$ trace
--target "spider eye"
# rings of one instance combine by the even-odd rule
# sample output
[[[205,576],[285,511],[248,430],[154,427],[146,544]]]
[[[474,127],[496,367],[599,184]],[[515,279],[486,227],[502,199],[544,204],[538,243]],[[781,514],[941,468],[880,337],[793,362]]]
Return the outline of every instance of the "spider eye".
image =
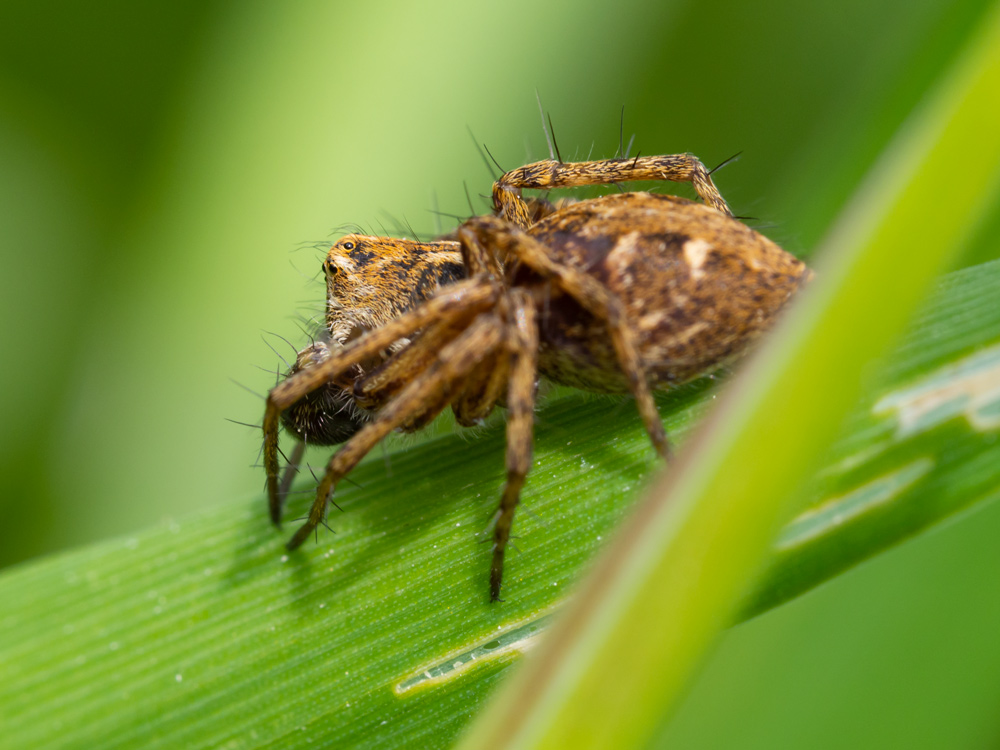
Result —
[[[332,276],[336,276],[339,272],[340,269],[331,261],[328,261],[325,265],[325,269],[328,275]]]
[[[344,243],[343,243],[342,247],[347,250],[351,250],[355,248],[355,243],[351,242],[352,241],[348,241]]]

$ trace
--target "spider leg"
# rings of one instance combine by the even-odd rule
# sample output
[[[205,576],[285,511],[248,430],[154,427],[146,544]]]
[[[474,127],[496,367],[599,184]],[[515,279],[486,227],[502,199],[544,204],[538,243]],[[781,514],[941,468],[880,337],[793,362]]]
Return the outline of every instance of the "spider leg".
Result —
[[[513,307],[507,339],[512,358],[508,388],[507,454],[506,459],[507,479],[493,532],[494,540],[490,577],[490,601],[499,601],[503,570],[504,556],[521,490],[531,466],[533,446],[533,428],[539,336],[534,302],[526,292],[516,289],[509,292]]]
[[[354,384],[353,390],[356,403],[362,408],[376,411],[393,398],[413,379],[413,375],[424,371],[434,360],[441,348],[460,334],[479,312],[473,308],[468,314],[457,313],[429,324],[410,344],[392,356],[388,360]],[[448,403],[446,399],[437,409],[431,419]],[[406,431],[412,431],[405,426]]]
[[[542,244],[521,230],[511,226],[496,218],[487,216],[473,219],[463,225],[462,232],[475,233],[482,239],[487,238],[501,252],[514,257],[541,275],[552,279],[579,304],[608,327],[620,367],[627,380],[648,434],[657,452],[666,459],[670,457],[670,448],[638,351],[637,343],[620,300],[598,280],[580,270],[560,264],[553,260]]]
[[[658,181],[691,182],[699,196],[706,204],[731,217],[732,212],[712,181],[709,170],[692,154],[677,154],[566,163],[553,160],[536,162],[505,173],[494,184],[492,194],[495,213],[507,221],[526,230],[531,224],[528,208],[520,194],[523,189],[548,189],[613,184],[634,181]]]
[[[498,352],[483,359],[470,374],[457,397],[451,402],[457,423],[463,426],[474,426],[486,418],[501,399],[506,388],[509,365],[509,358],[506,353]],[[459,232],[463,262],[470,275],[485,274],[503,284],[504,274],[500,261],[495,253],[487,251],[473,234]]]
[[[502,399],[508,383],[509,361],[505,353],[498,351],[482,361],[471,373],[457,398],[452,401],[452,407],[458,424],[468,427],[478,424],[488,416],[496,405]]]
[[[495,252],[488,251],[475,234],[468,232],[463,232],[461,226],[456,233],[460,243],[462,259],[469,277],[473,278],[483,275],[491,276],[495,279],[503,279],[504,275],[500,260]]]
[[[311,508],[306,522],[286,545],[291,550],[300,546],[323,521],[330,497],[337,482],[353,469],[362,458],[392,430],[406,422],[412,415],[425,409],[426,403],[434,400],[442,390],[446,391],[465,378],[484,356],[492,352],[503,340],[502,323],[494,313],[485,313],[478,316],[466,330],[443,347],[424,372],[413,378],[397,397],[388,402],[378,413],[375,419],[360,430],[333,455],[318,486],[316,498]],[[429,306],[436,297],[422,307]]]
[[[306,448],[306,443],[303,441],[297,441],[289,458],[281,478],[279,489],[279,502],[283,506],[295,478],[299,470]]]
[[[272,389],[268,396],[263,422],[264,442],[263,456],[266,474],[271,518],[274,525],[280,525],[282,504],[279,483],[278,439],[280,414],[302,397],[334,379],[352,366],[378,354],[399,339],[410,335],[434,321],[474,310],[486,309],[494,303],[499,292],[495,284],[485,279],[469,279],[455,282],[444,291],[416,308],[381,327],[371,330],[318,365],[301,370]]]

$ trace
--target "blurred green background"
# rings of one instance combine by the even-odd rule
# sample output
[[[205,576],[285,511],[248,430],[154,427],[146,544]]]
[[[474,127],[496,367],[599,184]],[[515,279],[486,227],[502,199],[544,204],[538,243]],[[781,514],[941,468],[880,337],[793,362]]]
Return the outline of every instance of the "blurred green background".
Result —
[[[295,317],[320,310],[317,243],[346,223],[389,232],[397,219],[433,235],[438,222],[431,210],[467,215],[465,183],[479,211],[491,180],[468,130],[507,168],[547,155],[534,93],[551,113],[563,157],[612,156],[618,144],[620,108],[642,154],[692,151],[711,166],[740,151],[741,159],[717,174],[717,182],[734,209],[792,252],[809,253],[893,133],[942,72],[988,4],[981,0],[886,2],[708,4],[689,1],[598,3],[285,3],[180,0],[167,4],[6,1],[0,8],[0,236],[3,258],[0,472],[0,566],[122,533],[261,491],[257,433],[224,420],[258,421],[262,403],[231,380],[263,394],[279,361],[260,338],[266,330],[303,342]],[[1000,700],[1000,656],[984,634],[998,632],[999,559],[984,528],[1000,533],[1000,513],[989,509],[853,572],[808,598],[733,631],[672,730],[683,746],[846,746],[846,737],[931,745],[930,722],[959,746],[979,747],[1000,737],[979,706]],[[958,654],[926,653],[929,635],[950,627]],[[970,264],[1000,254],[992,231],[964,260]],[[955,598],[958,581],[978,593]],[[931,578],[909,575],[923,565]]]

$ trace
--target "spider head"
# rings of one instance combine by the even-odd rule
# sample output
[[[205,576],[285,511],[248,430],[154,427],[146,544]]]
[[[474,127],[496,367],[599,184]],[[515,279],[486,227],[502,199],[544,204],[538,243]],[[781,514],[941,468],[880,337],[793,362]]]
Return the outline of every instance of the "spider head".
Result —
[[[457,243],[446,241],[424,243],[412,240],[352,234],[344,237],[331,247],[324,262],[327,291],[326,324],[332,341],[343,345],[365,332],[379,328],[429,298],[442,286],[464,276],[464,270]]]

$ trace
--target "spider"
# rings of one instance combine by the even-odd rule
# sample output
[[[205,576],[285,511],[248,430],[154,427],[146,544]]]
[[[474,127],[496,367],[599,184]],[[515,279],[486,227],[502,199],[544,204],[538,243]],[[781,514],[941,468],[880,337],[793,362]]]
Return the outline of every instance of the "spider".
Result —
[[[631,392],[653,447],[666,459],[671,450],[650,389],[670,389],[727,364],[769,326],[785,303],[810,273],[804,264],[733,217],[702,163],[690,154],[572,162],[549,159],[502,174],[491,190],[494,214],[468,219],[449,240],[427,243],[351,234],[334,243],[324,263],[328,295],[325,339],[305,348],[284,380],[269,392],[263,424],[265,468],[272,520],[279,526],[289,475],[279,483],[278,434],[280,421],[301,441],[327,445],[346,440],[328,462],[306,521],[286,545],[295,550],[323,522],[336,484],[392,430],[417,431],[450,404],[460,425],[477,424],[499,404],[507,408],[506,482],[495,517],[489,587],[491,601],[500,600],[504,556],[522,486],[531,465],[535,395],[539,375],[554,382],[596,392]],[[634,192],[556,204],[522,197],[522,189],[547,189],[663,179],[692,183],[703,204],[669,195]],[[289,461],[292,476],[301,451]]]

